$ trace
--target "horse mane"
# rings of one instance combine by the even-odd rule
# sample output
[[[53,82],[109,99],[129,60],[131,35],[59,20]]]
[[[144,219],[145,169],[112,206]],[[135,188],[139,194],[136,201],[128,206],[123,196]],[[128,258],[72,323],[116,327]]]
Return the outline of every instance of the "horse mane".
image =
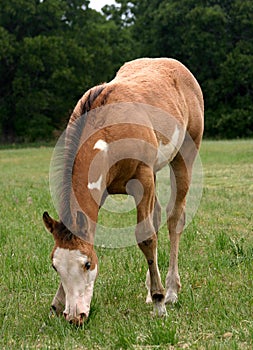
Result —
[[[59,159],[61,170],[61,175],[62,181],[55,185],[58,187],[57,196],[59,216],[61,221],[69,230],[75,234],[83,236],[83,233],[73,231],[75,227],[73,220],[70,204],[71,203],[72,183],[72,173],[76,155],[80,146],[80,140],[88,117],[88,113],[93,107],[94,103],[105,88],[106,84],[103,84],[89,90],[79,102],[73,112],[70,118],[65,134],[65,139],[64,137],[62,148],[59,153]],[[106,97],[106,93],[99,103],[101,105],[105,103]]]
[[[82,115],[89,112],[91,110],[92,106],[92,105],[105,88],[105,85],[107,84],[102,84],[98,86],[97,86],[93,89],[89,90],[89,93],[87,99],[83,100],[81,104],[81,111]]]

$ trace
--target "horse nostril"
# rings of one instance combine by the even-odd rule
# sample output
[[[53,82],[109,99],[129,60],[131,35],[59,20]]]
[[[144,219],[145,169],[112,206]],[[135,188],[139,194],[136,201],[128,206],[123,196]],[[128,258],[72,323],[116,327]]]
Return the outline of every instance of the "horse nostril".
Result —
[[[80,319],[83,320],[87,317],[86,316],[85,313],[81,313],[80,315]]]
[[[67,313],[63,312],[63,315],[66,320],[67,320]]]
[[[86,318],[87,318],[85,313],[81,313],[79,316],[78,322],[78,326],[82,326],[83,325]]]

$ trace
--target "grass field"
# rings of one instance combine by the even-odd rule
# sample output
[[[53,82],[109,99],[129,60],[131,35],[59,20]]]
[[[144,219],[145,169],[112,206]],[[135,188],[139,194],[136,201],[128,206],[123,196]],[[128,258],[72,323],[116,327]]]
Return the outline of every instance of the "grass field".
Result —
[[[0,272],[0,349],[218,349],[252,349],[253,345],[253,147],[253,141],[221,141],[217,142],[205,141],[202,146],[201,155],[205,174],[203,195],[198,212],[191,224],[187,227],[181,240],[179,261],[182,286],[178,304],[172,308],[167,306],[168,316],[165,320],[151,316],[152,306],[145,304],[146,291],[144,283],[147,267],[143,255],[136,246],[118,249],[97,248],[100,265],[100,272],[96,284],[90,317],[87,323],[79,329],[66,323],[63,318],[49,318],[49,308],[58,284],[58,277],[51,267],[50,256],[53,242],[52,237],[44,230],[41,217],[44,209],[57,218],[50,196],[48,184],[48,171],[52,148],[38,148],[0,150]],[[159,249],[159,263],[162,277],[164,282],[168,263],[168,245],[166,226],[160,230]]]

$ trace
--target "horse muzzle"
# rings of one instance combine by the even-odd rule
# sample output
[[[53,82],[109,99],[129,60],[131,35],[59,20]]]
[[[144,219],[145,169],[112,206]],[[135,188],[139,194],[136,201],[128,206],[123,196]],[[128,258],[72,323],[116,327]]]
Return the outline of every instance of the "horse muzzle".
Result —
[[[71,324],[73,324],[77,326],[82,326],[85,321],[87,320],[88,316],[84,313],[82,313],[77,316],[73,316],[68,314],[64,312],[63,314],[66,321],[67,321]]]

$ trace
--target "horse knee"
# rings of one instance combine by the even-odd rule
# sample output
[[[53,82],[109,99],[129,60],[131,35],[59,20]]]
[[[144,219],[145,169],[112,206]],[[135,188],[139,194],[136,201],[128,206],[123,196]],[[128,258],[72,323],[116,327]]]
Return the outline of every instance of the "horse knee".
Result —
[[[185,209],[183,208],[180,210],[174,211],[173,213],[169,215],[167,222],[168,229],[170,233],[172,233],[176,232],[177,234],[181,234],[185,226],[186,220],[186,216]]]
[[[157,238],[155,234],[152,235],[152,236],[146,239],[141,241],[140,243],[138,240],[138,245],[139,247],[145,255],[146,256],[148,260],[148,264],[150,265],[152,264],[151,260],[149,261],[148,257],[151,256],[155,256],[155,254],[157,246]]]

